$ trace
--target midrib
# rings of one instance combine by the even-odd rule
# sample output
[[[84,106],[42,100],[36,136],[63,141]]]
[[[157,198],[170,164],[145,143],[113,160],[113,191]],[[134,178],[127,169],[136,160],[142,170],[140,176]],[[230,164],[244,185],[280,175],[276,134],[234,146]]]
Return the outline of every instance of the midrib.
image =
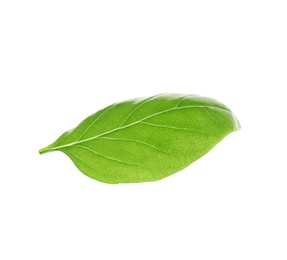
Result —
[[[114,132],[120,130],[124,129],[137,124],[145,120],[156,116],[161,114],[176,110],[184,109],[189,108],[208,108],[218,110],[223,110],[223,111],[231,113],[232,112],[228,110],[223,108],[211,106],[185,106],[181,107],[177,107],[161,111],[157,113],[151,115],[142,119],[132,123],[125,126],[122,126],[103,133],[97,135],[92,137],[74,142],[67,144],[51,148],[47,149],[50,150],[56,150],[62,148],[71,146],[77,144],[83,143],[88,141],[93,140],[97,138]]]

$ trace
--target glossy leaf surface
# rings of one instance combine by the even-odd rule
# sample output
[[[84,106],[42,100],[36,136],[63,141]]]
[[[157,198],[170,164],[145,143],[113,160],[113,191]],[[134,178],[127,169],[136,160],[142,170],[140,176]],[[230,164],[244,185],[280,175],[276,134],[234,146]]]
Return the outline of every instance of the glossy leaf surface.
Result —
[[[75,128],[64,133],[53,143],[47,147],[40,150],[40,153],[57,150],[67,154],[81,172],[92,178],[105,183],[125,183],[142,182],[159,180],[183,169],[205,154],[227,135],[232,132],[240,129],[239,122],[231,111],[224,105],[213,99],[193,95],[163,94],[143,99],[134,99],[114,104],[103,109],[88,117]]]

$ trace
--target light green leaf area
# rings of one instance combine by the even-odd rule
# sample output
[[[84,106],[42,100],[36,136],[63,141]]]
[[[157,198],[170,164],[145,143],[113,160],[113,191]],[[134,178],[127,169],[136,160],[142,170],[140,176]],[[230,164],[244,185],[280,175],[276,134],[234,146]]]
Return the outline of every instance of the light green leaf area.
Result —
[[[40,154],[56,150],[66,153],[79,170],[89,177],[105,183],[129,183],[153,181],[159,180],[183,169],[209,151],[228,134],[239,129],[240,125],[233,113],[224,105],[213,99],[192,95],[170,94],[163,94],[147,98],[130,100],[114,104],[103,109],[88,117],[75,128],[66,132],[53,143],[47,147],[40,150]]]

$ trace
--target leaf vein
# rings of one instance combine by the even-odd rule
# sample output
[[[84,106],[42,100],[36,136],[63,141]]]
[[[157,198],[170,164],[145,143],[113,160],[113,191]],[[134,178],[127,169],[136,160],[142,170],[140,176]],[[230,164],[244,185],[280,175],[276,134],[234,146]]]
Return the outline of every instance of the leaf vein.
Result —
[[[148,143],[144,142],[134,139],[123,138],[119,138],[103,137],[99,137],[99,138],[111,140],[116,140],[129,141],[137,143],[144,145],[145,145],[158,151],[165,154],[175,156],[175,154],[165,152],[159,149],[155,146]]]
[[[151,101],[159,96],[159,95],[155,96],[149,98],[142,102],[132,110],[128,116],[126,117],[121,126],[121,127],[124,126],[125,123],[131,115],[143,105],[149,102],[150,101]]]
[[[114,161],[128,165],[133,166],[137,166],[145,168],[147,168],[143,166],[138,164],[135,164],[123,161],[119,159],[114,158],[109,156],[107,156],[95,151],[95,150],[88,148],[88,147],[76,144],[75,146],[83,148],[90,151],[91,152],[101,157]]]
[[[179,104],[186,98],[191,95],[187,95],[183,96],[182,98],[180,98],[175,107],[176,108],[178,108]]]
[[[95,168],[90,165],[84,161],[80,158],[70,151],[67,152],[66,150],[65,153],[66,151],[69,155],[69,153],[75,157],[80,161],[92,169],[97,171],[101,173],[104,173]]]
[[[93,125],[98,121],[101,116],[114,107],[117,103],[114,104],[101,113],[90,125],[91,126],[87,127],[87,129],[80,135],[76,141],[80,140],[80,139]]]
[[[157,127],[168,128],[178,130],[192,131],[196,132],[205,133],[205,132],[198,130],[188,128],[176,127],[168,125],[164,125],[156,124],[145,122],[142,121],[141,123],[144,124]]]

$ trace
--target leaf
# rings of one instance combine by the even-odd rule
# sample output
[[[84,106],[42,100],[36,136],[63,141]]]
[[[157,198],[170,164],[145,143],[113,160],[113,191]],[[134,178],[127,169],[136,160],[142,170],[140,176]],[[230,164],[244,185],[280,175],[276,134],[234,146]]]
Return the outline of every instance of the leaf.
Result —
[[[78,169],[88,176],[99,181],[107,183],[133,183],[159,180],[183,169],[205,154],[227,135],[232,132],[240,129],[240,124],[232,112],[224,105],[213,99],[193,95],[164,94],[142,99],[134,99],[114,104],[103,109],[88,117],[75,128],[66,132],[50,145],[40,150],[40,154],[55,150],[63,152],[70,157]]]

